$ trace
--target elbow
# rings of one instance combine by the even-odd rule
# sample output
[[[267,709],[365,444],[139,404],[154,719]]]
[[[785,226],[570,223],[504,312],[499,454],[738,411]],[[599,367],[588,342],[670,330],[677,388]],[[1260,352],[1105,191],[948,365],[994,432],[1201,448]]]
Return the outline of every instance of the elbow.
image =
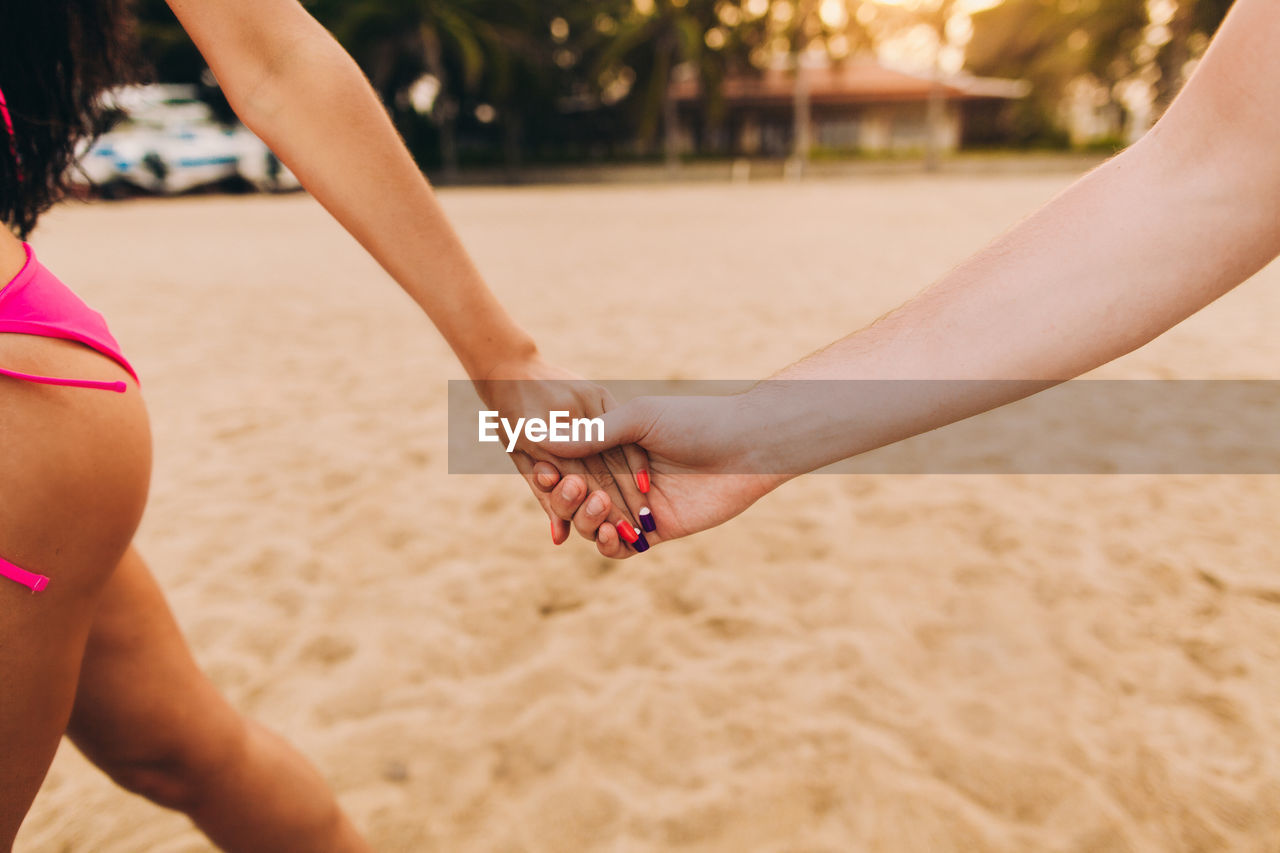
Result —
[[[309,91],[333,90],[349,78],[364,79],[362,73],[352,58],[324,28],[313,21],[314,26],[258,51],[252,61],[244,62],[242,70],[223,83],[223,90],[232,108],[246,125],[258,133],[261,126],[266,126],[288,106],[294,104]]]

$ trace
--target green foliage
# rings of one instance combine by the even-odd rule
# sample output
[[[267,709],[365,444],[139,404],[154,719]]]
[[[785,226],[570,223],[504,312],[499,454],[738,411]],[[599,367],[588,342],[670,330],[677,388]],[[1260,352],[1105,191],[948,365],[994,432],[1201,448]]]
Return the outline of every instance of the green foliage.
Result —
[[[842,0],[843,15],[822,15],[819,0],[588,0],[303,0],[305,6],[349,49],[367,73],[412,147],[427,164],[505,160],[615,157],[651,153],[675,106],[666,97],[677,66],[685,65],[700,82],[708,131],[724,119],[721,83],[729,74],[756,72],[779,54],[824,46],[836,60],[855,54],[922,22],[941,36],[956,0],[931,0],[917,4],[881,4],[871,0]],[[1178,0],[1165,45],[1144,47],[1150,25],[1147,0],[1005,0],[1001,5],[975,16],[967,66],[977,74],[1027,79],[1036,87],[1007,117],[1007,133],[1028,145],[1061,139],[1057,108],[1070,82],[1087,74],[1107,88],[1140,74],[1152,75],[1162,104],[1179,86],[1182,69],[1196,57],[1230,5],[1230,0]],[[198,82],[205,65],[162,0],[138,0],[139,33],[158,80]],[[426,74],[440,82],[440,93],[428,114],[418,115],[407,93]]]
[[[1057,109],[1072,82],[1086,76],[1109,90],[1127,79],[1144,78],[1153,84],[1157,104],[1164,107],[1181,86],[1183,67],[1201,51],[1229,8],[1231,0],[1177,0],[1175,14],[1168,25],[1170,40],[1159,46],[1148,41],[1150,23],[1147,0],[1006,0],[1002,4],[974,16],[974,38],[968,47],[967,65],[975,74],[1023,78],[1033,84],[1033,95],[1017,106],[1011,114],[1010,128],[1019,140],[1031,145],[1061,132]]]
[[[174,17],[165,0],[137,0],[137,10],[139,43],[144,56],[150,64],[157,79],[166,82],[196,83],[206,66],[201,56]]]

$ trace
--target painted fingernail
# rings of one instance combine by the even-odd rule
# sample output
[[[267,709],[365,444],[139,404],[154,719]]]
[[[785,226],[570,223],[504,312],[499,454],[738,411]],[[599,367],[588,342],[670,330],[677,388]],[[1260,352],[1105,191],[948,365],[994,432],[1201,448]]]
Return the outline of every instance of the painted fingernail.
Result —
[[[582,486],[575,480],[569,480],[562,486],[562,497],[567,501],[575,501],[582,495]]]
[[[601,495],[596,493],[588,500],[585,508],[588,513],[592,515],[597,515],[603,512],[605,507],[604,499]]]
[[[551,533],[553,544],[559,544],[558,538],[559,534],[559,526],[557,520],[551,520],[550,523],[551,529]]]
[[[647,494],[650,490],[650,476],[648,470],[640,470],[635,476],[638,489],[643,494]]]
[[[639,521],[642,527],[645,532],[652,532],[656,531],[656,523],[649,508],[645,507],[640,510],[639,515]]]
[[[651,547],[646,538],[643,534],[639,534],[637,540],[633,545],[634,549],[639,553],[643,553]]]
[[[616,527],[620,536],[629,544],[635,544],[641,539],[640,535],[627,520],[617,522]]]

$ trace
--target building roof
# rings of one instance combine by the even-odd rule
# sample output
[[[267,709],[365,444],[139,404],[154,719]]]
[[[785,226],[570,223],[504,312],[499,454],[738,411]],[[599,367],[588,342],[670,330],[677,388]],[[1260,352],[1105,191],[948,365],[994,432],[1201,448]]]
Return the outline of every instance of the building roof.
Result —
[[[869,60],[852,60],[837,64],[826,64],[804,69],[808,76],[811,101],[816,104],[837,104],[918,101],[928,100],[934,82],[928,75],[899,71]],[[789,103],[794,96],[794,73],[792,69],[771,68],[759,74],[737,74],[727,77],[722,84],[722,96],[731,103],[746,104]],[[943,78],[940,82],[948,99],[1014,99],[1026,97],[1031,87],[1024,81],[979,77],[963,74]],[[679,102],[691,102],[701,99],[700,82],[683,75],[671,83],[671,93]]]

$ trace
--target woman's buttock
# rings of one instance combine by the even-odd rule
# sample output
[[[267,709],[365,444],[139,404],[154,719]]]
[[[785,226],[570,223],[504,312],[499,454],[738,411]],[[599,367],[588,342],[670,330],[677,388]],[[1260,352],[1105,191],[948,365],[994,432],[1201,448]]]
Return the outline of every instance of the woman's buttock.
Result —
[[[123,394],[92,389],[46,385],[0,376],[0,557],[24,569],[53,577],[47,595],[74,584],[96,585],[102,578],[102,554],[123,553],[145,505],[151,466],[151,437],[146,409],[136,384],[120,364],[77,342],[23,335],[0,334],[0,366],[33,373],[126,381],[129,389]]]
[[[92,584],[98,556],[126,547],[128,543],[115,541],[140,517],[150,479],[151,443],[148,416],[136,381],[118,361],[79,341],[29,334],[0,332],[0,369],[46,377],[60,377],[126,383],[125,393],[45,384],[0,375],[0,557],[32,572],[54,576],[47,595],[55,597],[76,583]],[[22,243],[0,231],[0,284],[10,283],[25,268],[28,258]],[[17,585],[0,577],[6,595],[22,592]]]

